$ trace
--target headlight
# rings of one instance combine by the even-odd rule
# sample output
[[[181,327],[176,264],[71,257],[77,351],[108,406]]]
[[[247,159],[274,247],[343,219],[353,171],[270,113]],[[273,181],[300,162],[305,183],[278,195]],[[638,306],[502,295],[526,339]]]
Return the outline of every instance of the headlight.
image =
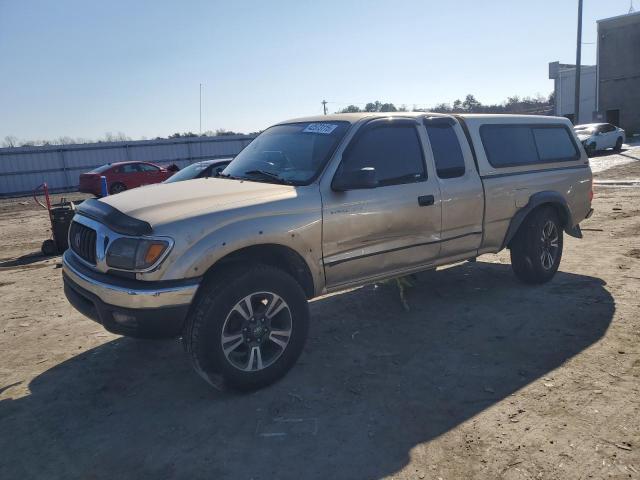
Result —
[[[106,256],[106,262],[108,266],[119,269],[128,270],[143,270],[152,266],[165,252],[169,246],[169,242],[163,240],[151,239],[119,238],[112,243],[109,247]]]

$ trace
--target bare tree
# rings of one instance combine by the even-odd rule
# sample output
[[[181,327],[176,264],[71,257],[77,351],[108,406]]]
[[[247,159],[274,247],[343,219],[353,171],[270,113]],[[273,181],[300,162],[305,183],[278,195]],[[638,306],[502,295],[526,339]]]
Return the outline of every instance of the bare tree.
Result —
[[[71,137],[67,136],[62,136],[55,139],[54,138],[54,143],[56,144],[63,145],[67,145],[76,143],[80,143],[75,139]]]
[[[114,141],[121,141],[119,142],[125,141],[129,141],[132,139],[123,132],[119,131],[116,135],[115,138],[117,139]]]
[[[7,135],[9,136],[5,136],[3,143],[3,147],[12,148],[16,146],[18,142],[18,138],[12,135]]]

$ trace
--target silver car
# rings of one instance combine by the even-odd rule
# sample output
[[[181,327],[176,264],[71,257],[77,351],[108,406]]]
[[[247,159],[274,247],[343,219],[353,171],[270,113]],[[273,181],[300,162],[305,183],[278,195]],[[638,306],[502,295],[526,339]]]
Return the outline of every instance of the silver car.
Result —
[[[232,158],[221,158],[217,159],[209,159],[200,161],[192,164],[180,170],[162,183],[171,183],[199,178],[216,177],[231,162]]]

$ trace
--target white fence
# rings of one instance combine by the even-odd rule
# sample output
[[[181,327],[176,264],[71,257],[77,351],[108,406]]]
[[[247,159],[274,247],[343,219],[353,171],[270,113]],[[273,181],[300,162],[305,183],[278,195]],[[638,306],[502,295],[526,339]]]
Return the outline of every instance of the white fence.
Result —
[[[77,188],[80,174],[107,163],[132,160],[153,162],[164,166],[174,163],[181,168],[190,164],[206,158],[219,158],[236,156],[254,137],[238,135],[236,136],[204,137],[193,137],[163,140],[137,141],[37,147],[0,148],[0,196],[15,196],[27,194],[46,181],[51,191],[69,191]]]

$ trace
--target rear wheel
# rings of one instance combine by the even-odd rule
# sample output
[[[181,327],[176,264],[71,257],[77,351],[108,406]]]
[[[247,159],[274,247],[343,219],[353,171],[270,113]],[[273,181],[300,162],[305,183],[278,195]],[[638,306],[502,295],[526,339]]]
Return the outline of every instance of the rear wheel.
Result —
[[[41,247],[41,250],[44,256],[52,256],[57,254],[58,253],[57,249],[56,244],[53,239],[48,239],[43,242],[43,243]]]
[[[117,182],[113,184],[112,184],[110,188],[110,194],[112,195],[123,192],[127,189],[125,185],[123,183]]]
[[[521,281],[531,284],[542,284],[552,279],[558,269],[561,260],[563,248],[563,233],[562,226],[557,213],[553,207],[542,207],[531,213],[525,220],[518,231],[511,244],[511,261],[514,272]]]
[[[614,147],[614,151],[621,151],[622,149],[623,140],[622,137],[618,137],[618,138]]]
[[[299,284],[287,273],[269,266],[256,266],[249,268],[234,268],[212,279],[202,287],[193,309],[188,319],[184,337],[185,347],[190,356],[194,369],[202,376],[209,380],[216,375],[221,375],[228,385],[241,390],[253,390],[269,385],[285,375],[294,364],[302,351],[307,337],[309,313],[305,294]]]

